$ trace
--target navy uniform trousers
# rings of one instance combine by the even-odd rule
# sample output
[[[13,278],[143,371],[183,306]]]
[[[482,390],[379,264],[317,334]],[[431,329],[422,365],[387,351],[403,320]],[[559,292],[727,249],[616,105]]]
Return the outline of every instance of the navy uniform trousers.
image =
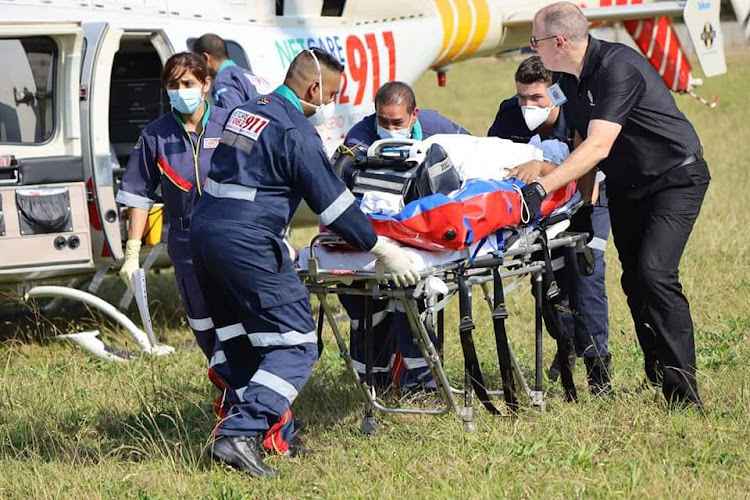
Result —
[[[622,266],[621,281],[644,355],[646,375],[651,382],[661,387],[668,402],[700,402],[696,381],[696,364],[694,331],[688,302],[682,291],[678,267],[684,249],[700,210],[710,179],[705,161],[701,160],[685,167],[677,184],[635,200],[613,195],[611,191],[609,204],[614,239]]]
[[[204,199],[193,215],[191,226],[191,245],[197,276],[208,302],[226,363],[219,363],[213,368],[229,385],[225,407],[231,407],[217,428],[217,434],[230,436],[256,434],[282,437],[278,443],[263,444],[282,453],[287,451],[293,429],[290,406],[309,377],[317,357],[317,339],[307,290],[297,277],[288,251],[279,234],[252,222],[236,221],[237,206],[247,202],[228,199],[218,199],[205,194]]]
[[[401,302],[396,300],[378,300],[373,302],[372,310],[373,340],[373,384],[379,393],[392,388],[408,393],[416,390],[435,389],[436,384],[424,358],[414,341],[409,322]],[[350,350],[353,361],[360,378],[364,379],[366,371],[365,344],[366,340],[364,300],[360,297],[340,295],[339,299],[350,317]],[[424,309],[424,301],[418,301],[420,312]],[[430,333],[432,342],[436,344],[436,338]]]
[[[608,302],[605,284],[606,265],[605,260],[605,249],[610,230],[610,220],[606,190],[604,183],[600,183],[599,199],[593,208],[591,219],[594,233],[592,241],[588,245],[595,258],[595,269],[591,276],[580,275],[574,248],[563,248],[563,256],[553,261],[553,266],[557,267],[558,261],[564,263],[564,267],[555,271],[555,277],[561,293],[560,298],[561,311],[559,316],[564,338],[573,339],[577,355],[592,358],[608,356],[608,334],[609,330],[608,315]]]
[[[189,324],[200,348],[209,360],[213,359],[214,351],[217,346],[213,321],[206,301],[199,285],[192,259],[189,243],[189,230],[171,227],[168,238],[168,254],[174,265],[176,282]]]

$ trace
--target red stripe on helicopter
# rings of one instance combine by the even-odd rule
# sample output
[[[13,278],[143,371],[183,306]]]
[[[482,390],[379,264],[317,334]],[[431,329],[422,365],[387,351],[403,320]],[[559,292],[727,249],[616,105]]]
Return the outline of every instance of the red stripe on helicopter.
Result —
[[[623,23],[628,32],[634,39],[636,44],[657,70],[668,87],[674,91],[684,91],[688,90],[691,66],[683,51],[670,19],[665,17],[640,20],[630,20]]]
[[[157,159],[157,163],[162,174],[166,176],[174,185],[185,192],[189,192],[193,187],[193,183],[190,182],[181,177],[169,164],[165,158],[160,157]]]

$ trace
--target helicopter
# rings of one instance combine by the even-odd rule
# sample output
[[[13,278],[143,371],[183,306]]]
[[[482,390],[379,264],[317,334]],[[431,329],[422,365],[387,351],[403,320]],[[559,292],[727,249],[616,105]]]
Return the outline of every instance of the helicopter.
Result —
[[[533,15],[551,0],[422,0],[407,2],[395,0],[216,0],[210,3],[194,0],[0,0],[0,62],[5,70],[0,91],[0,288],[14,289],[26,298],[53,297],[45,310],[50,311],[64,300],[80,301],[104,312],[128,330],[147,353],[164,354],[167,346],[159,346],[119,310],[96,295],[100,283],[122,258],[127,227],[114,197],[126,163],[143,127],[170,109],[159,79],[163,64],[171,54],[190,49],[196,38],[207,32],[218,33],[227,43],[230,59],[268,81],[269,91],[282,82],[289,63],[299,52],[315,45],[334,55],[345,67],[334,116],[317,129],[330,153],[340,144],[349,128],[373,110],[374,95],[383,83],[396,80],[412,83],[430,68],[436,72],[439,85],[445,85],[451,63],[527,47]],[[717,0],[700,0],[652,2],[645,0],[596,0],[578,3],[593,25],[621,22],[673,91],[689,91],[696,81],[670,18],[683,16],[705,76],[726,72]],[[144,269],[169,266],[169,261],[158,236],[144,249]],[[118,358],[87,334],[70,337],[100,357]],[[292,221],[292,226],[317,225],[317,217],[304,205]],[[66,286],[45,285],[49,280],[71,279]],[[126,291],[118,306],[126,308],[132,296]],[[735,9],[747,8],[747,0],[735,0]]]

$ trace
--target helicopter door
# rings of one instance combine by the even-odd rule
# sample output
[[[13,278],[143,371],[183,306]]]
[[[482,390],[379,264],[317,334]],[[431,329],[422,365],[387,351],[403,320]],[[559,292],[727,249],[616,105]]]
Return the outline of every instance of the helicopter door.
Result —
[[[83,39],[83,31],[78,23],[3,23],[0,19],[0,65],[4,74],[0,80],[0,256],[0,282],[65,274],[92,268],[92,263],[81,148],[79,86]]]
[[[111,75],[114,57],[118,49],[123,31],[104,23],[85,23],[83,27],[87,46],[81,77],[82,98],[81,103],[83,156],[87,176],[86,183],[89,193],[89,213],[91,220],[92,235],[95,258],[111,258],[117,261],[123,257],[119,218],[115,197],[114,167],[118,166],[113,155],[109,131],[109,108]]]

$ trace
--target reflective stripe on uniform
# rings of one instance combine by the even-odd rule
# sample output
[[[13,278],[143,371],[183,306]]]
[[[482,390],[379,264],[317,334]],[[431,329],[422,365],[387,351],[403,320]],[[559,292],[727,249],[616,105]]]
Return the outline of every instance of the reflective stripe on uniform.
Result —
[[[219,183],[209,178],[207,178],[203,191],[217,198],[229,198],[250,201],[254,201],[258,189],[236,184],[225,184]]]
[[[295,331],[283,332],[285,333],[273,332],[256,332],[248,334],[251,344],[256,347],[283,346],[294,346],[307,343],[317,343],[316,331],[312,331],[307,333],[302,333]]]
[[[188,323],[192,329],[200,332],[209,330],[215,327],[211,317],[201,318],[192,318],[188,317]]]
[[[374,327],[378,325],[383,322],[387,315],[389,311],[388,310],[384,310],[372,314],[372,326]],[[352,330],[358,330],[361,320],[355,319],[350,320]]]
[[[423,368],[427,367],[427,363],[425,359],[421,357],[417,358],[409,358],[403,357],[402,360],[407,369],[411,370],[419,368]]]
[[[561,270],[564,266],[564,257],[560,257],[553,259],[551,262],[553,271]]]
[[[211,358],[209,364],[209,368],[212,368],[217,365],[222,364],[226,362],[226,358],[225,354],[223,350],[219,350],[215,352],[214,353]]]
[[[363,363],[353,359],[353,364],[358,374],[364,375],[366,372],[366,365]],[[391,369],[392,359],[388,366],[384,367],[373,366],[372,373],[385,373],[390,372]]]
[[[276,375],[264,370],[258,370],[253,376],[250,381],[263,386],[281,395],[288,400],[290,405],[298,395],[297,389],[290,383]]]
[[[607,244],[607,240],[597,237],[595,237],[586,245],[590,248],[594,250],[598,250],[604,252],[606,249]]]
[[[238,337],[247,334],[244,327],[241,323],[238,323],[216,329],[216,334],[220,341],[226,341],[230,339]]]
[[[332,223],[347,210],[346,209],[354,203],[355,199],[352,193],[348,189],[343,192],[327,207],[319,215],[321,221],[324,225],[328,225]]]

